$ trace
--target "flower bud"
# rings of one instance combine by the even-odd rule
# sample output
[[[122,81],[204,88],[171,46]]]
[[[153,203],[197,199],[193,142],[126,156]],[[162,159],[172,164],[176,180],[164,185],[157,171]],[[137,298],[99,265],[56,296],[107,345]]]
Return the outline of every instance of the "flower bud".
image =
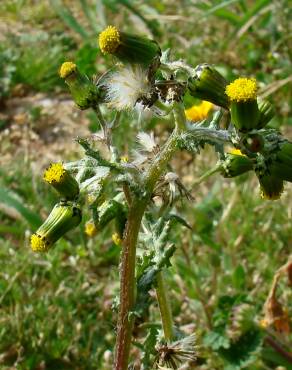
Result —
[[[73,176],[71,176],[69,172],[63,167],[62,163],[53,163],[44,171],[43,179],[55,188],[60,195],[66,200],[74,200],[78,196],[79,192],[79,186],[77,182]]]
[[[73,205],[68,204],[58,203],[53,209],[48,217],[45,221],[36,232],[36,233],[31,236],[31,247],[33,251],[38,252],[45,252],[49,250],[51,246],[67,232],[77,226],[78,226],[81,221],[81,210],[77,207]]]
[[[233,82],[226,87],[226,93],[230,101],[231,115],[231,120],[234,125],[239,131],[243,132],[247,132],[254,129],[258,128],[258,124],[260,116],[260,112],[258,108],[257,99],[257,84],[255,79],[242,78],[238,78]]]
[[[60,77],[65,80],[65,81],[68,86],[73,99],[78,107],[82,110],[95,107],[104,100],[103,98],[104,94],[102,90],[96,85],[84,74],[80,73],[76,65],[72,62],[66,62],[62,64],[59,73]]]
[[[270,174],[267,172],[266,174],[262,175],[261,176],[258,172],[257,175],[259,180],[261,193],[261,197],[264,199],[269,200],[275,200],[280,199],[282,193],[283,193],[284,189],[284,185],[283,180],[275,175],[274,173]]]
[[[279,145],[279,149],[278,150],[274,155],[272,161],[270,165],[270,168],[273,173],[280,178],[285,181],[292,182],[292,143],[287,141],[285,141]]]
[[[198,65],[195,69],[195,75],[188,80],[188,86],[190,93],[193,97],[208,101],[218,106],[228,109],[229,105],[228,97],[225,92],[227,82],[221,74],[212,66],[205,63]]]
[[[266,126],[271,120],[274,116],[275,114],[275,110],[272,104],[270,103],[266,100],[261,100],[263,101],[258,101],[258,108],[260,113],[259,120],[257,126],[258,129],[260,129]]]
[[[228,178],[236,177],[253,169],[253,163],[249,158],[244,155],[240,154],[234,154],[228,153],[224,161],[222,161],[221,173],[223,177]]]
[[[125,223],[125,212],[124,208],[122,204],[114,200],[109,200],[111,201],[105,201],[98,209],[98,220],[97,225],[98,229],[101,229],[105,227],[108,223],[114,219],[115,219],[116,223],[117,230],[122,233],[123,228],[120,224],[124,225]]]
[[[111,54],[117,57],[121,62],[135,64],[140,64],[144,66],[149,66],[155,58],[160,58],[161,54],[161,50],[157,42],[146,37],[139,36],[126,33],[119,31],[115,26],[109,26],[99,34],[98,40],[99,46],[103,54]]]

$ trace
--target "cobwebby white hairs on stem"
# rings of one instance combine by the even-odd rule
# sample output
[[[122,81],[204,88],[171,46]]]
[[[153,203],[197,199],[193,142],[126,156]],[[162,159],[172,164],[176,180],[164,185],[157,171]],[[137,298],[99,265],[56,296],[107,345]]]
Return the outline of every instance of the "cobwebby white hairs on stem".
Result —
[[[138,99],[142,97],[149,96],[151,92],[151,85],[148,80],[147,71],[139,65],[128,65],[112,73],[107,77],[103,83],[107,91],[107,98],[109,106],[119,111],[124,110],[129,110],[134,108],[136,103]]]

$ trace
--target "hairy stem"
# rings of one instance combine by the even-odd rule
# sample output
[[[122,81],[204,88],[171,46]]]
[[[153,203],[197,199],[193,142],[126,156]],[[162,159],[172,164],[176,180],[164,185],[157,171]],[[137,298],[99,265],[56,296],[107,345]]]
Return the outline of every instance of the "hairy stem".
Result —
[[[169,299],[167,293],[165,281],[163,273],[163,271],[162,271],[158,273],[157,278],[157,286],[156,291],[161,317],[164,335],[164,336],[167,341],[171,341],[173,338],[173,322],[170,304]]]
[[[123,242],[123,246],[121,258],[120,277],[120,302],[117,329],[117,339],[115,353],[115,361],[114,370],[127,370],[131,343],[132,332],[134,321],[133,315],[130,314],[134,307],[135,303],[136,287],[135,274],[136,248],[139,230],[144,212],[151,198],[154,187],[177,148],[177,143],[179,136],[185,125],[185,117],[183,107],[175,102],[174,109],[174,116],[176,127],[161,151],[154,160],[145,177],[145,195],[141,198],[133,197],[129,210],[128,218]]]

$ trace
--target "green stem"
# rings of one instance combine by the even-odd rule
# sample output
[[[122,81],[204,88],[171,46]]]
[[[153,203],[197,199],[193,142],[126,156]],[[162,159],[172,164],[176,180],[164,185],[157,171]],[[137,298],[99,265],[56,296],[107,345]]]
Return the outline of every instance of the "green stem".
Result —
[[[171,310],[170,303],[167,293],[165,281],[163,271],[162,271],[158,273],[157,278],[157,286],[156,291],[161,317],[164,335],[164,336],[167,341],[171,341],[172,340],[174,335],[173,330],[173,326],[174,328]]]
[[[133,315],[129,315],[134,308],[136,291],[135,271],[136,253],[136,248],[139,231],[143,215],[152,195],[155,184],[162,174],[167,164],[171,159],[177,148],[177,142],[180,132],[185,128],[185,117],[183,107],[177,103],[174,104],[174,115],[176,126],[174,130],[162,150],[154,160],[147,173],[145,179],[145,187],[146,191],[143,198],[133,197],[130,207],[124,236],[122,253],[121,257],[120,278],[120,302],[117,329],[117,337],[115,353],[115,361],[114,370],[127,370],[131,343],[132,332],[134,321]]]
[[[194,182],[193,186],[199,185],[202,182],[214,174],[220,171],[221,167],[220,163],[219,165],[217,165],[213,168],[204,173],[201,177]]]

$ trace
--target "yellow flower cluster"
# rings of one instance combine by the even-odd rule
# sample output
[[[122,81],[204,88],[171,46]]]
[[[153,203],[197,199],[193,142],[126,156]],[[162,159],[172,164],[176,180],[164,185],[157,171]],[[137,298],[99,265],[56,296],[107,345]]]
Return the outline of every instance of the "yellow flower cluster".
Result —
[[[226,93],[230,100],[233,101],[239,102],[243,102],[251,100],[255,100],[257,96],[257,86],[256,79],[252,78],[238,78],[233,82],[226,86]]]
[[[90,221],[86,223],[85,228],[85,232],[88,237],[93,237],[97,232],[97,230],[93,221]]]
[[[31,237],[30,242],[31,240],[31,249],[35,252],[44,252],[48,250],[48,246],[46,242],[42,238],[41,236],[37,234],[33,234]]]
[[[69,76],[72,72],[76,71],[77,67],[73,62],[64,62],[61,66],[59,72],[60,77],[64,79]]]
[[[228,152],[231,154],[235,155],[246,156],[238,149],[232,148],[234,149],[230,149]]]
[[[191,121],[200,121],[207,118],[208,114],[213,107],[213,104],[207,101],[203,101],[198,105],[194,105],[190,108],[186,110],[185,111],[186,118]]]
[[[122,245],[122,240],[119,235],[118,233],[114,233],[112,236],[112,241],[113,241],[115,245],[120,246]]]
[[[61,183],[64,178],[65,172],[65,170],[62,164],[63,163],[53,163],[48,167],[44,173],[43,178],[44,180],[50,184]]]
[[[120,34],[116,27],[112,26],[108,26],[106,29],[99,34],[99,41],[98,39],[100,50],[101,48],[102,53],[107,54],[113,54],[121,43],[120,36]]]

